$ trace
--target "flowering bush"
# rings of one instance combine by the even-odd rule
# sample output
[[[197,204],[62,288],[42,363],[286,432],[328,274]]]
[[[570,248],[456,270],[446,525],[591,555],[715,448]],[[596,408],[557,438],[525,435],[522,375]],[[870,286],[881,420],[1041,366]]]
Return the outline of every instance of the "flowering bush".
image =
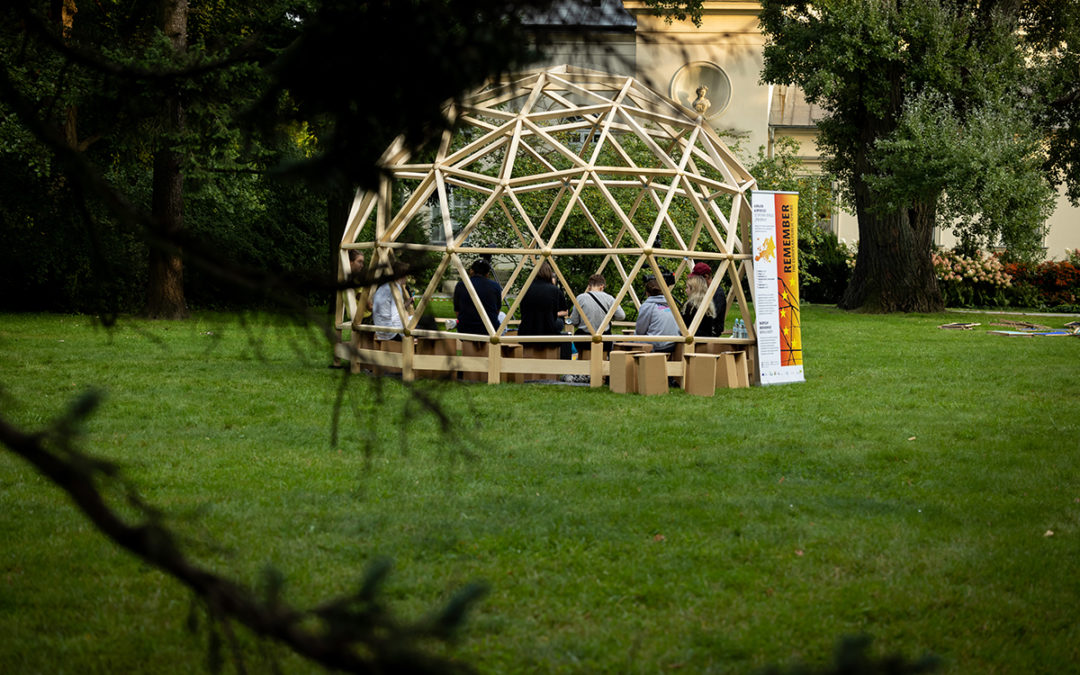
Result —
[[[1065,250],[1068,262],[1072,264],[1075,267],[1080,268],[1080,247],[1075,249],[1067,249]]]
[[[844,239],[840,239],[839,244],[846,258],[846,264],[849,269],[853,270],[856,264],[859,242],[856,240],[849,244]]]
[[[975,306],[1003,306],[1009,304],[1007,291],[1012,285],[1012,279],[997,256],[980,251],[970,257],[950,251],[935,251],[932,256],[935,271],[946,306],[970,307]]]
[[[1054,307],[1064,305],[1077,305],[1080,299],[1080,260],[1074,260],[1077,256],[1076,250],[1067,253],[1070,259],[1063,261],[1047,261],[1036,265],[1028,263],[1009,263],[1006,267],[1008,272],[1014,279],[1015,285],[1033,289],[1034,302],[1026,303],[1036,306]]]

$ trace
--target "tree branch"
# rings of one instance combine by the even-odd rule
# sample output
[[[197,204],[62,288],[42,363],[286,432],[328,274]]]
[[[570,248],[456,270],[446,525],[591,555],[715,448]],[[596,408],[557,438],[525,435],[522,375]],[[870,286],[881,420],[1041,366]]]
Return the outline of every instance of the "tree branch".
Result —
[[[261,637],[276,640],[300,655],[323,666],[348,672],[371,672],[464,673],[472,671],[467,666],[424,652],[418,643],[427,639],[445,640],[461,622],[464,610],[485,592],[481,586],[468,586],[431,618],[414,624],[399,624],[377,600],[378,586],[388,570],[385,564],[372,568],[356,594],[328,601],[309,611],[297,610],[279,601],[274,585],[263,601],[247,588],[200,567],[185,556],[173,532],[163,524],[159,513],[140,501],[131,489],[128,498],[144,516],[138,523],[128,524],[108,505],[97,485],[102,478],[115,478],[118,473],[116,465],[95,459],[72,447],[76,428],[97,406],[101,397],[92,391],[77,399],[70,412],[46,432],[26,433],[0,417],[0,443],[32,465],[71,497],[75,504],[102,534],[130,553],[176,579],[204,601],[213,617],[223,621],[226,635],[232,630],[227,621],[237,621]]]
[[[167,81],[196,77],[227,68],[240,63],[262,63],[272,58],[273,54],[261,45],[258,36],[250,38],[232,50],[226,57],[207,61],[190,58],[188,64],[180,68],[140,67],[106,58],[96,51],[85,49],[70,43],[50,27],[50,23],[39,13],[33,10],[27,2],[17,2],[14,7],[24,21],[24,25],[42,38],[50,47],[70,61],[106,75],[137,80]]]

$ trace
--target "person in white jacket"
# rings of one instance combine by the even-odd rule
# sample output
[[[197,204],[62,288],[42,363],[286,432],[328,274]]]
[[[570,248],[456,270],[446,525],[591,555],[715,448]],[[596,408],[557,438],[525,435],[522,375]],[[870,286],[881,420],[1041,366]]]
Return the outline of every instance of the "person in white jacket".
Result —
[[[403,263],[395,262],[392,268],[395,280],[381,284],[374,293],[372,304],[372,323],[377,326],[383,326],[397,328],[404,328],[404,322],[399,313],[393,294],[395,285],[402,298],[402,302],[407,312],[411,311],[411,298],[406,288],[406,278],[407,266]],[[395,332],[375,332],[375,340],[402,340],[402,334]]]

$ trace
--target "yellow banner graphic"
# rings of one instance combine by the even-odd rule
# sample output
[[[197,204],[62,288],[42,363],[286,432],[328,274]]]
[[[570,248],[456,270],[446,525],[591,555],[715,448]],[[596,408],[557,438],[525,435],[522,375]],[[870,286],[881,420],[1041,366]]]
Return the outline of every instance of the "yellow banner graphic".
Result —
[[[798,193],[776,193],[775,197],[776,203],[776,225],[777,237],[780,243],[780,254],[777,258],[777,270],[780,338],[781,342],[780,366],[802,365],[802,359],[798,275]]]

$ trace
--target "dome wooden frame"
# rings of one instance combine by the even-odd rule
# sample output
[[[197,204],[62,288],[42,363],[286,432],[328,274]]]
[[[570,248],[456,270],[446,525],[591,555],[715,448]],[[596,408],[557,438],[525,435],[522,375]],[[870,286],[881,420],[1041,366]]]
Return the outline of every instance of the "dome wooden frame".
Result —
[[[572,305],[582,289],[571,289],[558,261],[565,256],[595,256],[597,272],[613,266],[622,287],[609,289],[619,305],[628,299],[637,307],[641,301],[634,286],[640,275],[661,277],[666,270],[682,280],[693,262],[706,262],[715,270],[708,293],[713,294],[726,279],[729,320],[741,317],[751,333],[748,338],[693,338],[704,315],[704,307],[688,325],[674,312],[681,334],[670,336],[605,335],[589,325],[592,341],[677,341],[688,352],[725,344],[746,348],[756,363],[756,340],[743,286],[753,292],[748,191],[757,183],[705,119],[631,78],[566,65],[529,72],[483,86],[447,111],[455,125],[426,156],[413,157],[399,137],[381,158],[382,175],[378,190],[357,192],[339,249],[339,280],[348,280],[351,251],[359,250],[377,275],[404,251],[439,253],[440,261],[403,330],[351,322],[373,288],[340,291],[335,314],[338,329],[352,329],[352,361],[402,369],[405,379],[412,379],[414,370],[487,372],[489,381],[497,382],[509,373],[588,373],[597,387],[608,366],[593,349],[591,362],[513,363],[494,348],[489,356],[436,356],[419,353],[419,341],[453,338],[465,343],[529,343],[581,340],[583,336],[507,336],[521,298],[533,281],[542,260],[549,260]],[[486,335],[418,329],[417,322],[453,268],[458,278],[467,278],[468,258],[487,254],[515,261],[503,298],[521,283],[501,325],[492,325],[481,309]],[[512,245],[478,245],[473,235],[486,220],[498,219]],[[401,239],[408,225],[419,220],[429,222],[446,243],[415,243]],[[402,332],[401,353],[386,353],[372,347],[369,337],[374,331]],[[466,195],[476,207],[455,222],[449,194]],[[559,246],[568,224],[594,243],[586,246]],[[395,290],[394,297],[401,317],[406,315],[404,299]],[[679,306],[666,283],[662,291],[673,308]],[[682,364],[670,363],[669,374],[682,375]],[[546,208],[524,205],[526,199],[540,199]],[[475,305],[481,305],[470,284],[465,284]],[[613,305],[604,323],[612,322]]]

